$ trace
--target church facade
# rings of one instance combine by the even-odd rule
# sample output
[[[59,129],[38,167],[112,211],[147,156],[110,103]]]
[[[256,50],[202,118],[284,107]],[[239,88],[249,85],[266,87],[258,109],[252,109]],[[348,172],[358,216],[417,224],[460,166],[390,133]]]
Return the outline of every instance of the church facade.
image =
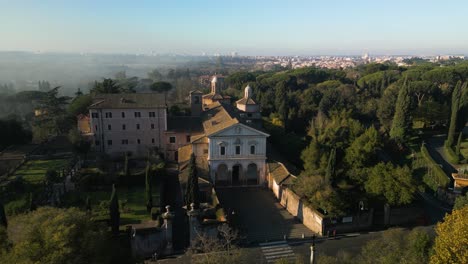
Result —
[[[198,168],[204,178],[217,186],[263,185],[266,181],[266,140],[269,135],[262,130],[261,121],[260,106],[254,101],[251,87],[247,86],[244,91],[244,98],[237,101],[235,107],[229,103],[231,99],[220,94],[220,90],[216,88],[216,78],[212,84],[212,92],[207,95],[202,95],[198,92],[191,92],[191,103],[192,111],[202,123],[202,129],[190,137],[190,143],[178,149],[179,166],[183,172],[192,152],[195,154]],[[196,104],[202,96],[202,104]]]

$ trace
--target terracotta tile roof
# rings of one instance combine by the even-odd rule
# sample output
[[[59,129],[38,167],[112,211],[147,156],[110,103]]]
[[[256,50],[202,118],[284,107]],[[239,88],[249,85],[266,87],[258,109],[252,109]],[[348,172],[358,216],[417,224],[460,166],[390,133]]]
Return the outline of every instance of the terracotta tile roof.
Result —
[[[222,95],[218,93],[208,93],[210,94],[206,94],[201,97],[203,98],[218,100],[228,99],[232,98],[230,96]]]
[[[185,116],[168,116],[167,119],[167,131],[172,132],[188,132],[192,134],[203,133],[203,130],[202,121],[200,117]]]
[[[188,165],[191,155],[193,151],[191,144],[178,148],[179,158],[179,180],[182,185],[186,184],[188,180]],[[202,156],[203,157],[196,157],[196,162],[198,173],[199,179],[199,183],[209,183],[209,170],[207,158]]]
[[[245,97],[241,99],[236,102],[237,104],[250,105],[256,105],[257,103],[251,98],[245,98]]]
[[[232,112],[228,111],[228,106],[222,104],[218,102],[216,102],[206,107],[209,110],[204,111],[202,116],[204,132],[208,136],[221,130],[231,126],[235,124],[239,123],[239,119],[235,118]]]
[[[87,115],[80,114],[77,116],[77,120],[83,120],[84,119],[85,120],[89,120],[89,116]]]
[[[93,109],[121,109],[144,108],[164,108],[166,107],[164,98],[164,94],[154,93],[129,93],[125,94],[99,94],[95,95],[93,99],[93,104],[88,108]]]
[[[282,163],[278,162],[271,161],[267,163],[268,165],[269,171],[271,175],[277,184],[291,184],[292,182],[296,177],[290,173],[287,169]]]

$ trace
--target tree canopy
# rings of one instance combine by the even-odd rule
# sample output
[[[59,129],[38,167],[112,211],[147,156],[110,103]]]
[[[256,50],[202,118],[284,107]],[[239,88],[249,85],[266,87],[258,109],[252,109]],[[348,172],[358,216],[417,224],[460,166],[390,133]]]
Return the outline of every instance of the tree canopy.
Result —
[[[0,258],[7,263],[78,263],[104,263],[108,261],[109,255],[105,249],[107,236],[100,227],[91,221],[87,214],[75,208],[64,209],[45,207],[41,207],[35,211],[27,214],[17,216],[11,219],[8,229],[9,238],[12,243],[11,249],[4,251],[3,256],[0,252]]]
[[[443,222],[437,224],[436,231],[437,235],[435,239],[434,252],[430,259],[431,264],[461,263],[468,263],[468,226],[466,223],[466,217],[468,214],[468,206],[463,206],[462,208],[453,210],[451,214],[446,215]]]

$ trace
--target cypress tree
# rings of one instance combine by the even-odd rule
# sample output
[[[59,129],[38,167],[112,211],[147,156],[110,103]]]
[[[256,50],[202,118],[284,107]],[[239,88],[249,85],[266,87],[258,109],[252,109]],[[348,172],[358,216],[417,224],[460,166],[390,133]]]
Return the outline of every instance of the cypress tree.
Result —
[[[86,199],[86,204],[85,208],[88,213],[90,213],[92,209],[91,207],[91,203],[89,195]]]
[[[151,185],[151,177],[150,168],[150,164],[148,163],[146,167],[145,176],[145,182],[146,200],[146,204],[147,212],[151,212],[151,208],[153,207],[153,203]]]
[[[128,156],[127,152],[125,152],[124,161],[124,172],[125,176],[128,176],[129,175],[128,160]]]
[[[31,191],[29,198],[29,211],[31,212],[35,210],[36,210],[37,207],[34,199],[33,193]]]
[[[189,163],[188,168],[188,177],[186,195],[186,204],[189,206],[192,202],[196,205],[200,204],[199,203],[199,193],[198,178],[198,174],[196,166],[196,161],[195,156],[192,152]]]
[[[336,156],[336,148],[332,148],[329,158],[328,163],[326,170],[325,179],[330,183],[335,175]]]
[[[400,89],[396,103],[395,108],[395,112],[390,132],[390,138],[396,141],[401,146],[405,141],[407,139],[410,128],[410,103],[409,88],[406,78],[403,85]]]
[[[287,82],[285,81],[280,81],[275,87],[275,107],[279,115],[282,122],[283,122],[284,130],[288,132],[288,117],[289,113],[288,102],[288,96],[287,91],[288,93]]]
[[[456,147],[456,151],[455,151],[457,156],[460,156],[461,154],[460,150],[461,146],[461,144],[463,137],[463,132],[460,132],[458,138]]]
[[[113,183],[112,188],[112,192],[109,205],[110,220],[112,232],[117,235],[119,232],[120,219],[119,204],[115,186]]]
[[[7,228],[8,225],[7,220],[6,214],[4,208],[3,204],[0,201],[0,225],[6,228]]]
[[[458,116],[458,109],[459,111],[461,92],[462,86],[461,81],[458,81],[452,93],[452,99],[451,116],[449,129],[446,143],[449,148],[453,145],[454,141],[456,127]],[[466,82],[465,84],[464,82],[463,87],[466,87]]]

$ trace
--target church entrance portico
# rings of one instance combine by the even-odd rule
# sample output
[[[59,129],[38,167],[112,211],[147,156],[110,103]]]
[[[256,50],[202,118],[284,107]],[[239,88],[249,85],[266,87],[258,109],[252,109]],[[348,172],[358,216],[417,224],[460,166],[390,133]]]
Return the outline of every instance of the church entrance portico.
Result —
[[[252,163],[247,166],[246,179],[248,185],[257,185],[258,183],[258,172],[257,165],[254,163]]]
[[[214,161],[210,164],[211,170],[210,176],[213,183],[217,186],[257,186],[263,184],[265,171],[264,170],[264,161],[244,160],[224,160],[222,161]]]
[[[241,185],[241,180],[242,166],[239,164],[237,164],[232,167],[232,185]]]

